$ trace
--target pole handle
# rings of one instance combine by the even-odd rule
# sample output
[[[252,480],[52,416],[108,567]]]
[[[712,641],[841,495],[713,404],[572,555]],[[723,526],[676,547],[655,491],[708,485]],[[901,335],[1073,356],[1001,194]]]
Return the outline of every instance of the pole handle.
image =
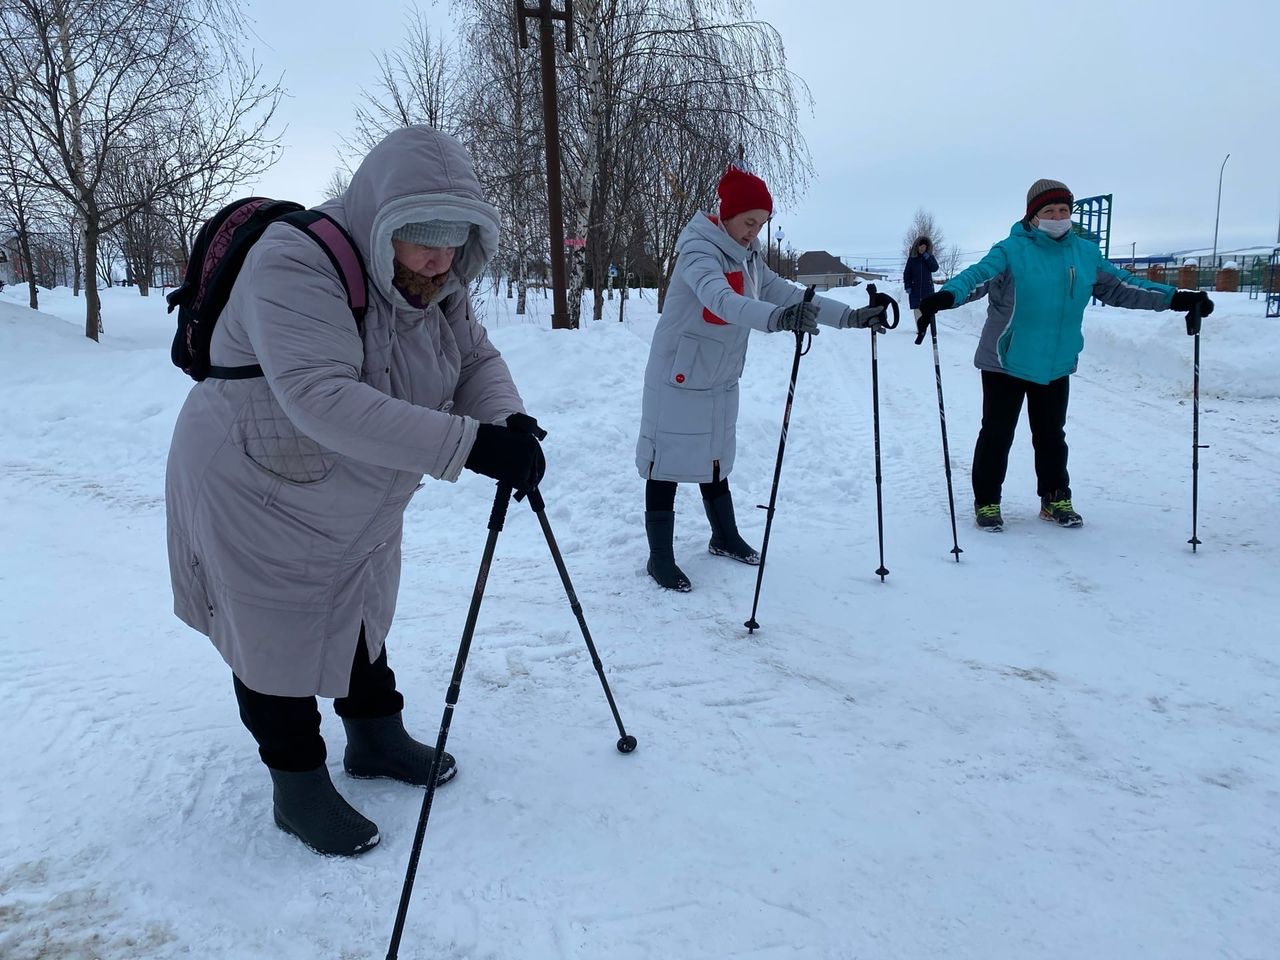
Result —
[[[808,334],[808,340],[801,349],[802,342],[806,335],[802,330],[797,329],[795,333],[797,341],[797,350],[799,350],[799,356],[803,356],[807,354],[812,344],[812,334]],[[816,285],[810,285],[805,290],[803,297],[802,302],[808,303],[812,301],[816,292]]]
[[[885,327],[891,330],[897,328],[900,322],[900,308],[898,302],[893,298],[886,294],[879,293],[875,284],[869,284],[867,290],[869,297],[870,305],[875,306],[883,305],[892,309],[893,321],[885,323]],[[915,342],[920,343],[921,339]]]
[[[1198,300],[1192,307],[1186,316],[1186,331],[1188,336],[1198,336],[1201,331],[1201,313],[1200,315],[1201,306]]]

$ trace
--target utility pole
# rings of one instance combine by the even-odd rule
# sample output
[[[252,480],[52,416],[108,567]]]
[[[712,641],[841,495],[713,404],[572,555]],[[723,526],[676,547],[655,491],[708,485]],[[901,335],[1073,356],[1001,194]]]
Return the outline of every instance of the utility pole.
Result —
[[[529,45],[525,19],[537,17],[539,29],[544,127],[546,147],[547,188],[550,231],[550,255],[553,291],[552,329],[576,329],[578,325],[578,309],[570,316],[567,303],[567,282],[560,159],[560,142],[555,54],[554,21],[560,20],[565,22],[565,51],[571,51],[573,44],[573,25],[572,0],[565,0],[565,9],[559,12],[553,8],[553,0],[542,0],[531,6],[520,0],[515,0],[515,10],[521,49],[528,49]]]

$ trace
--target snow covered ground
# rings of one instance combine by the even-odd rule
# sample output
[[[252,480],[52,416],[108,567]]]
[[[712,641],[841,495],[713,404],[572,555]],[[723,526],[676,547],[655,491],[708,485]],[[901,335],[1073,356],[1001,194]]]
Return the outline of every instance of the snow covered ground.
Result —
[[[1029,439],[1021,427],[1005,492],[1006,532],[980,535],[969,518],[968,466],[980,408],[979,379],[970,363],[982,306],[943,315],[940,333],[963,562],[953,563],[931,355],[904,327],[880,340],[886,583],[878,581],[868,337],[826,329],[801,367],[756,635],[746,635],[755,571],[705,553],[706,525],[694,488],[680,490],[676,556],[696,586],[687,596],[660,592],[643,573],[642,484],[631,463],[642,372],[655,317],[652,293],[575,334],[548,330],[546,300],[524,321],[499,297],[487,302],[489,325],[533,412],[550,431],[545,495],[555,531],[637,752],[626,757],[534,517],[516,504],[502,534],[449,743],[462,772],[438,793],[400,957],[454,959],[1123,958],[1270,960],[1280,954],[1280,652],[1280,327],[1243,295],[1223,295],[1203,335],[1200,553],[1190,553],[1190,348],[1180,317],[1092,308],[1068,425],[1075,502],[1087,526],[1063,531],[1038,521]],[[0,955],[9,960],[68,958],[384,958],[422,793],[402,785],[344,777],[341,726],[325,708],[334,782],[382,829],[382,845],[358,860],[319,859],[271,823],[269,780],[238,720],[228,671],[211,646],[171,616],[163,535],[163,468],[171,426],[189,384],[167,361],[170,326],[160,298],[106,290],[103,343],[82,337],[82,300],[44,292],[41,315],[25,310],[25,288],[0,293],[0,722],[6,734],[0,793]],[[485,534],[492,484],[467,472],[457,485],[430,483],[409,509],[400,615],[388,645],[412,730],[433,741]],[[734,485],[742,526],[759,545],[791,357],[791,338],[754,336],[745,374]]]

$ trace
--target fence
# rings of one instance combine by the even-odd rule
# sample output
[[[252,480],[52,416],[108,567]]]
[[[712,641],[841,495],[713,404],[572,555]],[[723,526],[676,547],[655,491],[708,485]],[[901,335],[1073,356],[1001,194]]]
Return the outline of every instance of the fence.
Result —
[[[1267,293],[1268,275],[1272,275],[1271,290],[1280,289],[1280,275],[1275,275],[1276,268],[1264,254],[1243,256],[1222,254],[1216,258],[1206,257],[1192,258],[1198,262],[1190,264],[1178,264],[1175,258],[1139,258],[1135,261],[1128,258],[1111,258],[1111,262],[1125,270],[1153,281],[1175,285],[1181,288],[1229,292],[1247,292],[1252,300]],[[1227,269],[1226,264],[1234,264],[1234,269]]]

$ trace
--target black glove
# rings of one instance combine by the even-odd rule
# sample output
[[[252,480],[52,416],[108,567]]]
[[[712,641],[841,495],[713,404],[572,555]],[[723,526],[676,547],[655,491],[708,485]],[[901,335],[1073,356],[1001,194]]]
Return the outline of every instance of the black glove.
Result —
[[[955,297],[950,291],[941,290],[922,298],[919,308],[923,315],[932,316],[938,312],[953,308],[955,304]]]
[[[527,493],[537,488],[545,472],[545,460],[538,441],[531,435],[503,426],[481,423],[478,429],[472,449],[465,463],[466,468],[510,485],[519,494]]]
[[[1174,294],[1170,303],[1170,309],[1180,312],[1189,312],[1199,305],[1199,316],[1206,317],[1213,313],[1214,306],[1213,302],[1205,292],[1200,290],[1177,290]]]
[[[506,424],[509,429],[517,433],[532,436],[540,441],[546,438],[547,432],[539,426],[535,418],[523,413],[513,413],[506,418]]]
[[[941,310],[951,309],[955,304],[955,296],[948,291],[940,290],[923,298],[919,304],[920,315],[916,320],[917,336],[914,342],[917,346],[922,343],[931,326],[934,322],[936,313]]]
[[[785,331],[814,334],[819,334],[817,319],[819,312],[818,306],[807,300],[775,308],[769,319],[769,332]]]
[[[917,345],[921,344],[928,333],[935,320],[935,315],[926,313],[921,309],[920,315],[916,320],[917,332],[917,336],[914,342]]]

